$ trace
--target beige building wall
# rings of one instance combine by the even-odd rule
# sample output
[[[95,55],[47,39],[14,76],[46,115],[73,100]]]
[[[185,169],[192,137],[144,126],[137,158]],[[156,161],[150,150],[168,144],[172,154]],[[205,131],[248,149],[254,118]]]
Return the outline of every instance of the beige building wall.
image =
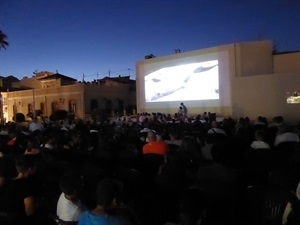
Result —
[[[8,103],[7,98],[7,93],[5,92],[1,92],[0,94],[1,96],[1,100],[0,98],[1,104],[0,104],[2,107],[2,117],[4,117],[0,119],[3,119],[3,121],[8,121],[8,112],[7,101]]]
[[[236,72],[236,76],[250,76],[264,74],[269,74],[273,72],[273,69],[272,42],[268,41],[258,41],[254,42],[249,42],[239,43],[235,44],[235,54]]]
[[[241,77],[234,79],[233,84],[233,117],[236,118],[248,116],[252,119],[257,119],[258,116],[264,116],[269,119],[279,115],[283,116],[288,121],[293,122],[299,122],[300,118],[300,104],[287,104],[287,92],[295,91],[299,90],[300,78],[300,73],[286,73],[284,74],[270,74],[247,77]]]
[[[85,112],[83,107],[84,103],[84,91],[83,84],[78,84],[74,85],[64,86],[59,87],[43,89],[34,89],[22,91],[8,92],[7,97],[8,120],[12,120],[13,115],[17,112],[26,115],[28,114],[30,110],[42,110],[44,116],[50,116],[53,112],[53,108],[57,109],[69,111],[69,105],[70,101],[74,101],[75,105],[75,114],[80,117],[83,117]]]
[[[274,62],[274,73],[296,73],[300,71],[300,52],[295,52],[293,53],[281,54],[275,55],[273,56]]]
[[[276,116],[280,115],[290,122],[299,122],[300,118],[300,104],[287,104],[287,92],[300,91],[300,53],[293,53],[278,55],[272,55],[271,42],[261,42],[256,45],[251,44],[248,46],[241,46],[247,48],[252,48],[252,50],[247,50],[249,53],[249,59],[246,54],[241,58],[239,58],[239,51],[236,52],[236,59],[237,69],[236,76],[232,76],[232,105],[233,117],[236,118],[247,116],[251,117],[251,119],[256,119],[259,115],[264,116],[270,119]],[[255,49],[257,50],[257,60],[253,60]],[[273,68],[271,70],[269,60],[271,55]],[[247,65],[243,68],[239,68],[239,65]],[[263,49],[265,53],[260,52]],[[266,73],[262,74],[265,70]]]

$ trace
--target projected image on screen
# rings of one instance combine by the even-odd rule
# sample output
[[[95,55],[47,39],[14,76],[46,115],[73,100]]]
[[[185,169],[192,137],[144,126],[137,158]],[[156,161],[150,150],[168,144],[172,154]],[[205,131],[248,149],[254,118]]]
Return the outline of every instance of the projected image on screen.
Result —
[[[187,64],[170,67],[162,68],[145,76],[145,98],[146,102],[154,102],[177,101],[198,100],[202,100],[219,99],[219,75],[218,60],[213,60],[204,62]]]

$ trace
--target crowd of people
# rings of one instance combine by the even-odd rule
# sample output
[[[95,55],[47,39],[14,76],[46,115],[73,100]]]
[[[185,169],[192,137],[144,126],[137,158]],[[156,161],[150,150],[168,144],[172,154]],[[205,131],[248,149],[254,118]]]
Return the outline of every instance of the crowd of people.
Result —
[[[1,126],[0,139],[0,224],[7,225],[29,224],[113,225],[229,225],[239,224],[250,225],[300,224],[300,146],[299,142],[300,125],[287,126],[281,116],[276,117],[269,121],[261,115],[253,121],[246,117],[236,121],[231,118],[224,118],[220,121],[208,117],[206,113],[192,117],[187,114],[187,109],[183,109],[183,115],[172,116],[159,113],[143,113],[134,117],[114,118],[100,123],[84,122],[80,120],[68,120],[44,123],[35,118],[28,126],[10,122]]]

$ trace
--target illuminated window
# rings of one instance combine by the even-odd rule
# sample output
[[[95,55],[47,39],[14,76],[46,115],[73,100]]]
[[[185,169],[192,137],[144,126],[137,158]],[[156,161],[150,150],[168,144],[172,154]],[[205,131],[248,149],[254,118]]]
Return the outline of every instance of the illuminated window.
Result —
[[[300,104],[300,91],[294,91],[290,92],[287,92],[287,103],[290,104]]]

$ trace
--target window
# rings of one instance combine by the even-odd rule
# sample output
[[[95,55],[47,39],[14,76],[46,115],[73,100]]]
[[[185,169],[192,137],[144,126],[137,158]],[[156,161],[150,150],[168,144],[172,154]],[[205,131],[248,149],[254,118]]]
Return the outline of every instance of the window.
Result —
[[[118,110],[121,114],[124,109],[124,104],[123,100],[118,99]]]
[[[69,111],[70,113],[74,113],[75,115],[76,109],[76,104],[74,100],[70,100],[72,101],[69,101]]]
[[[43,114],[44,114],[45,106],[45,104],[44,103],[40,103],[40,109]]]
[[[26,111],[28,111],[28,115],[34,114],[33,113],[33,105],[32,104],[28,104],[28,107],[27,105],[28,110]]]
[[[111,111],[112,109],[112,101],[110,100],[106,100],[106,109],[107,111]]]
[[[52,112],[53,113],[58,110],[58,103],[56,102],[52,102],[52,106],[51,104],[52,108],[51,106]]]
[[[92,99],[90,102],[90,110],[91,112],[96,109],[98,108],[98,103],[97,99]]]

